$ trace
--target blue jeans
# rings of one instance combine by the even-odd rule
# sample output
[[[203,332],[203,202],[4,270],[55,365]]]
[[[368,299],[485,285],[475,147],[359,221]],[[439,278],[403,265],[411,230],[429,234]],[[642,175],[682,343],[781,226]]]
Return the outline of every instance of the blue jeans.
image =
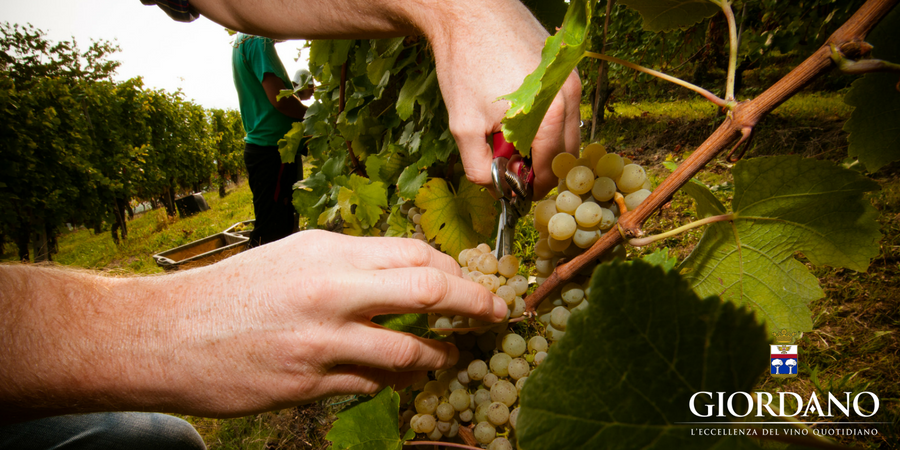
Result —
[[[47,418],[9,425],[0,425],[0,450],[55,449],[77,449],[82,450],[117,449],[140,450],[171,449],[176,450],[205,450],[206,446],[197,431],[187,422],[179,418],[163,414],[151,413],[118,412],[66,415]]]

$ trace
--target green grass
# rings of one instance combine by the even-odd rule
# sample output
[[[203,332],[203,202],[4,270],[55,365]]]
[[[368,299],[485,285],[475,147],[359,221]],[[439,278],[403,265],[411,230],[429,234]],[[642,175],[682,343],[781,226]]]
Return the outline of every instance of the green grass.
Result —
[[[126,274],[145,274],[158,273],[163,270],[154,263],[153,255],[223,231],[235,223],[253,218],[252,197],[248,183],[243,183],[235,188],[224,198],[219,198],[217,193],[205,193],[204,197],[211,209],[187,218],[168,218],[163,210],[148,211],[127,222],[129,236],[117,247],[108,231],[97,234],[85,227],[59,235],[59,253],[53,256],[53,260],[59,264]],[[14,261],[15,253],[3,254],[3,261]],[[7,244],[7,251],[13,247]]]

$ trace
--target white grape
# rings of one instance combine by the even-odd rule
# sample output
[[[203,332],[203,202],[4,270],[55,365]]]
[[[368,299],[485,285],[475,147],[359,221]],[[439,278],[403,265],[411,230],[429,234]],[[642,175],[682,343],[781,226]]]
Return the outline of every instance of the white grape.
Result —
[[[615,224],[617,220],[615,215],[611,209],[603,208],[602,217],[600,222],[598,226],[600,230],[607,231],[611,229]]]
[[[527,307],[525,301],[520,297],[516,297],[514,302],[514,306],[510,313],[510,317],[520,317],[524,314]]]
[[[497,437],[489,445],[487,450],[513,450],[512,445],[508,439],[503,437]]]
[[[503,352],[514,358],[521,356],[527,349],[527,344],[524,338],[517,334],[511,333],[504,336],[501,345]]]
[[[449,398],[449,403],[455,410],[460,412],[465,410],[469,408],[470,404],[470,398],[468,392],[464,389],[459,389],[452,392]]]
[[[529,339],[527,344],[529,352],[546,352],[549,347],[547,340],[541,336],[534,336]]]
[[[482,360],[474,360],[468,365],[467,372],[471,380],[478,381],[482,380],[488,372],[487,364]]]
[[[516,275],[519,269],[520,264],[518,258],[514,255],[505,255],[501,257],[498,263],[498,271],[503,277],[510,278]]]
[[[557,262],[557,258],[551,259],[547,259],[539,258],[535,260],[535,266],[537,273],[542,275],[549,276],[550,273],[552,273],[556,266]]]
[[[604,202],[612,200],[616,191],[616,185],[613,179],[606,177],[598,177],[595,181],[591,191],[593,196],[597,201]]]
[[[555,239],[560,240],[565,240],[571,238],[575,233],[577,226],[575,220],[571,215],[563,213],[558,213],[552,217],[548,225],[550,236]]]
[[[509,422],[511,426],[514,430],[516,429],[517,419],[517,417],[519,413],[519,407],[515,407],[510,413]]]
[[[564,302],[570,306],[574,306],[580,303],[584,299],[585,293],[581,285],[577,283],[571,282],[562,287],[561,296]]]
[[[445,422],[451,420],[455,415],[456,411],[454,407],[449,403],[445,402],[438,405],[435,414],[438,419]]]
[[[471,409],[467,409],[460,412],[459,417],[462,422],[471,422],[474,417],[474,411]]]
[[[488,406],[487,416],[488,422],[496,426],[500,426],[505,424],[508,420],[509,416],[509,407],[503,403],[497,402],[493,402]]]
[[[508,372],[511,379],[518,380],[529,375],[530,368],[528,362],[523,358],[515,358],[511,360],[508,366]]]
[[[562,331],[566,331],[567,322],[571,313],[566,307],[561,306],[557,306],[552,310],[551,315],[551,325],[558,330]]]
[[[629,211],[637,208],[651,193],[649,190],[641,189],[637,191],[630,194],[625,197],[625,204]]]
[[[498,269],[498,261],[495,255],[491,253],[483,253],[477,260],[477,266],[475,269],[485,274],[493,275],[497,273]]]
[[[566,177],[566,184],[570,192],[579,195],[579,196],[590,191],[594,182],[594,177],[593,170],[590,168],[582,166],[576,166],[569,171]],[[590,164],[590,160],[587,160],[586,164]]]
[[[636,164],[627,164],[623,169],[621,174],[616,183],[619,190],[624,193],[631,193],[640,189],[647,178],[646,173],[643,168]]]
[[[567,191],[559,194],[556,200],[556,209],[561,213],[565,213],[571,215],[575,212],[577,208],[581,205],[582,201],[580,197],[571,191]],[[548,223],[548,229],[549,227],[549,222]]]
[[[622,157],[613,153],[609,153],[600,158],[595,168],[595,174],[599,177],[607,177],[614,180],[618,178],[622,171],[625,164]]]
[[[578,227],[572,238],[572,243],[574,243],[577,248],[584,249],[590,248],[600,237],[598,230],[591,228],[586,229]]]
[[[507,281],[507,285],[515,289],[516,296],[521,296],[527,292],[528,286],[528,282],[525,276],[517,275],[512,277]]]
[[[489,444],[495,439],[496,435],[496,430],[494,426],[490,423],[486,421],[482,421],[477,424],[474,430],[474,436],[477,441],[482,444]]]
[[[555,156],[551,163],[551,167],[552,171],[557,178],[564,180],[571,169],[575,166],[577,159],[574,155],[567,153],[560,153]]]
[[[504,300],[508,306],[513,304],[516,297],[516,292],[514,288],[508,285],[504,285],[497,288],[496,295]]]
[[[596,203],[590,202],[584,202],[577,207],[574,213],[575,220],[580,227],[588,228],[596,226],[600,221],[602,217],[602,207]]]
[[[582,151],[582,158],[589,158],[591,161],[591,167],[596,167],[597,163],[601,157],[607,154],[605,147],[601,144],[597,143],[591,143],[586,146]]]
[[[558,212],[556,208],[556,202],[553,200],[542,200],[535,205],[534,218],[534,222],[536,227],[539,225],[546,227],[551,217]]]
[[[558,240],[551,237],[547,240],[550,248],[553,252],[560,253],[564,252],[571,244],[571,238],[563,240]]]
[[[497,353],[491,357],[490,362],[490,366],[491,372],[495,374],[499,377],[504,377],[508,376],[508,365],[511,360],[511,356],[505,353]]]
[[[540,351],[535,354],[534,359],[534,364],[537,366],[541,365],[547,355],[547,351]]]
[[[417,433],[430,433],[434,430],[436,423],[435,417],[430,414],[421,414],[413,417],[411,421],[411,428]]]
[[[553,251],[550,247],[547,239],[541,239],[536,243],[535,248],[535,255],[540,258],[548,259],[553,257],[554,255]]]
[[[496,374],[492,373],[489,373],[483,378],[482,383],[486,388],[490,388],[499,378]]]
[[[506,404],[507,406],[511,406],[516,402],[518,395],[517,391],[514,385],[508,381],[502,379],[498,381],[491,387],[490,392],[491,400],[500,402]]]
[[[430,414],[434,413],[439,403],[439,398],[434,392],[423,391],[417,395],[414,403],[416,410],[419,414]]]
[[[474,395],[474,404],[476,407],[480,405],[485,402],[489,402],[491,399],[490,391],[483,389],[478,389]]]

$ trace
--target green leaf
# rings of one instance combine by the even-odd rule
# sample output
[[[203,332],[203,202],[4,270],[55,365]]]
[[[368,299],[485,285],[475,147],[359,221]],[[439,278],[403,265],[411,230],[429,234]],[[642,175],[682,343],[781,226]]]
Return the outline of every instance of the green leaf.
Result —
[[[769,348],[764,328],[757,324],[750,312],[713,297],[701,300],[675,271],[668,272],[640,261],[599,265],[592,277],[588,308],[573,313],[568,320],[566,335],[553,346],[541,366],[532,373],[522,392],[517,428],[520,448],[528,450],[561,449],[638,449],[651,450],[756,448],[747,438],[726,436],[691,437],[694,426],[678,423],[702,421],[689,410],[690,398],[699,391],[720,392],[752,391],[756,379],[767,369]],[[698,411],[705,412],[706,406],[696,401]]]
[[[396,205],[391,208],[391,212],[387,220],[389,227],[383,236],[390,237],[403,237],[410,235],[414,232],[414,227],[411,222],[407,219],[407,215],[399,211],[399,206]]]
[[[542,60],[536,70],[527,76],[518,90],[500,98],[510,101],[510,107],[502,121],[504,137],[524,156],[529,156],[532,143],[547,111],[556,95],[584,55],[590,43],[589,34],[589,26],[596,0],[572,0],[561,28],[556,34],[548,38],[542,51]]]
[[[325,438],[333,444],[332,449],[337,450],[402,450],[405,439],[399,435],[399,410],[400,396],[388,386],[375,396],[365,400],[337,414],[337,419]]]
[[[869,172],[874,172],[889,163],[900,159],[900,90],[898,90],[898,75],[894,73],[870,73],[855,81],[843,101],[854,108],[850,118],[844,125],[844,131],[849,133],[849,155],[859,158]],[[895,63],[900,63],[900,42],[896,34],[900,26],[900,8],[894,8],[867,37],[867,41],[874,46],[873,57]]]
[[[454,257],[458,256],[463,249],[472,248],[487,240],[496,225],[497,213],[492,196],[482,187],[474,184],[465,179],[460,180],[459,193],[454,193],[444,179],[435,178],[425,184],[418,192],[415,202],[417,207],[424,210],[420,224],[427,238],[436,240],[444,252]]]
[[[714,15],[721,11],[720,7],[708,0],[621,0],[620,3],[637,11],[643,19],[643,28],[648,31],[663,32],[686,28]]]
[[[296,154],[302,143],[304,138],[304,125],[300,122],[294,122],[290,131],[287,132],[284,137],[277,142],[279,152],[281,156],[282,163],[294,163],[296,158]]]
[[[371,321],[392,330],[410,333],[422,337],[433,338],[438,337],[436,333],[432,332],[429,328],[427,314],[388,314],[374,317]]]
[[[734,166],[735,191],[732,209],[735,217],[733,222],[721,222],[710,225],[701,240],[680,268],[699,295],[719,295],[726,300],[751,307],[771,330],[810,331],[812,324],[808,303],[823,296],[817,280],[802,263],[793,257],[799,251],[814,265],[827,265],[865,271],[871,259],[879,254],[878,242],[881,237],[876,219],[877,213],[865,197],[865,192],[878,189],[878,184],[854,172],[827,162],[790,156],[743,160]],[[689,182],[684,190],[697,201],[699,217],[705,217],[728,213],[708,190]]]
[[[397,183],[398,189],[397,193],[400,197],[408,199],[415,199],[418,192],[421,187],[425,182],[428,176],[426,170],[420,173],[417,167],[413,166],[409,166],[404,169],[399,178]]]
[[[366,178],[352,173],[346,187],[341,188],[338,198],[338,204],[341,209],[341,217],[345,222],[358,223],[365,229],[375,225],[388,205],[386,186],[380,182],[373,182]]]
[[[371,155],[366,158],[365,163],[366,169],[366,173],[372,181],[375,181],[384,183],[386,181],[382,175],[382,170],[385,165],[387,161],[383,158],[377,155]]]
[[[641,258],[642,261],[651,265],[658,266],[667,272],[675,268],[678,264],[678,259],[674,256],[669,256],[669,248],[662,248],[650,254],[646,255]]]
[[[397,101],[396,108],[398,116],[403,120],[409,119],[412,114],[417,99],[427,93],[429,89],[434,89],[437,83],[436,70],[429,71],[420,71],[411,75],[401,89]]]
[[[333,180],[339,176],[342,172],[345,164],[346,158],[346,154],[342,154],[338,157],[334,157],[325,162],[322,168],[321,172],[325,175],[328,180]]]

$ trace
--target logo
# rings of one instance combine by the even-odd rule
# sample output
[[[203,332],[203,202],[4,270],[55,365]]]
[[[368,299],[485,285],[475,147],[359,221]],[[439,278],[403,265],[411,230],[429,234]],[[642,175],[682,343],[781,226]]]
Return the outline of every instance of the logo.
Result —
[[[784,329],[779,332],[773,333],[775,337],[776,345],[770,345],[770,374],[776,378],[788,378],[797,376],[798,368],[798,345],[792,344],[797,333],[791,333]]]

